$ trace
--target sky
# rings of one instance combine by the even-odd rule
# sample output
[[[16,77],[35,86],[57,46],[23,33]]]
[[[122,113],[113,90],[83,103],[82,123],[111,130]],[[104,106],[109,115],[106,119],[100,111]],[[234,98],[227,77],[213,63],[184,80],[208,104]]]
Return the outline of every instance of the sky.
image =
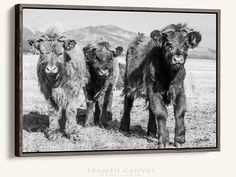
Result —
[[[187,23],[189,27],[193,28],[201,32],[202,36],[202,40],[201,45],[207,47],[215,49],[216,41],[216,14],[185,13],[176,13],[154,12],[131,12],[109,11],[97,11],[75,10],[59,10],[37,9],[24,9],[23,14],[23,24],[33,30],[38,30],[43,32],[52,26],[55,26],[61,30],[62,32],[68,30],[80,28],[88,26],[109,25],[114,25],[123,29],[137,33],[138,32],[142,32],[149,36],[150,32],[156,29],[160,29],[167,25],[171,24],[182,23]]]

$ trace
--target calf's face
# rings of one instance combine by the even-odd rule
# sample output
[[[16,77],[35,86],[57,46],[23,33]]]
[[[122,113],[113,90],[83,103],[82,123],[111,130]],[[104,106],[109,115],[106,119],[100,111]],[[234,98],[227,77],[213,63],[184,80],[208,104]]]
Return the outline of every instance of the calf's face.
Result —
[[[122,46],[121,48],[120,46],[115,49],[115,51],[109,49],[110,47],[110,45],[106,42],[101,42],[94,46],[90,45],[87,46],[83,48],[83,51],[88,65],[89,64],[95,70],[96,74],[103,77],[107,77],[113,70],[113,59],[121,54],[123,50]]]
[[[68,40],[63,37],[56,39],[51,40],[45,37],[41,37],[38,39],[28,40],[29,44],[37,50],[40,54],[40,56],[38,62],[38,70],[40,70],[40,73],[44,73],[48,81],[52,83],[56,81],[62,73],[65,63],[69,61],[71,59],[67,56],[66,51],[71,50],[76,44],[77,43],[73,40]]]
[[[197,47],[199,43],[201,40],[201,35],[199,32],[193,31],[189,31],[189,33],[186,29],[180,30],[176,30],[170,29],[172,30],[168,30],[161,32],[157,30],[156,30],[151,33],[151,38],[153,38],[157,43],[158,47],[161,47],[162,51],[165,61],[168,65],[172,67],[177,68],[183,65],[184,65],[188,55],[188,49]]]

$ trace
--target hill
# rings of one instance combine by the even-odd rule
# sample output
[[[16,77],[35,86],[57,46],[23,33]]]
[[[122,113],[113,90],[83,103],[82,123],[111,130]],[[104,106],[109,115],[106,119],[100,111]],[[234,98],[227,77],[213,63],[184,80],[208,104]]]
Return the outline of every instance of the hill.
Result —
[[[83,28],[75,30],[68,31],[64,33],[65,35],[75,39],[83,46],[88,45],[86,44],[96,42],[102,40],[109,41],[109,43],[113,46],[111,47],[122,46],[125,48],[123,49],[127,49],[129,43],[133,40],[136,35],[136,33],[131,32],[112,25],[104,26],[90,26]]]
[[[67,31],[63,33],[65,35],[76,40],[81,47],[83,47],[89,43],[92,43],[103,40],[108,41],[112,46],[114,48],[118,46],[123,46],[124,48],[124,52],[126,51],[129,44],[135,37],[137,34],[120,28],[116,26],[110,25],[104,26],[106,25],[102,25],[98,26],[88,26],[83,28]],[[215,59],[216,53],[216,51],[206,47],[200,46],[202,47],[198,47],[193,50],[189,50],[189,58],[202,59]],[[37,32],[32,31],[29,27],[24,26],[23,31],[23,52],[27,53],[31,52],[30,47],[28,44],[27,40],[31,38],[35,38],[43,34],[41,33],[43,32],[35,31]]]
[[[195,47],[192,51],[190,48],[189,53],[189,54],[188,58],[201,59],[216,59],[216,51],[212,49],[206,47],[202,47],[200,46],[196,48]]]

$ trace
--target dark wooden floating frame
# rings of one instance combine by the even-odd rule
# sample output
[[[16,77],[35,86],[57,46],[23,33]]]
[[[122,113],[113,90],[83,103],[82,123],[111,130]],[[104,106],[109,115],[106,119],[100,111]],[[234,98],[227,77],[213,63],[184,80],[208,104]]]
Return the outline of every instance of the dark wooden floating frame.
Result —
[[[125,154],[164,153],[197,152],[216,151],[220,151],[220,9],[193,9],[171,8],[161,8],[139,7],[128,7],[106,6],[88,6],[66,5],[57,5],[35,4],[16,4],[15,7],[15,155],[19,157],[28,156],[54,156],[77,155],[92,155]],[[192,148],[184,148],[178,149],[174,148],[160,149],[141,149],[111,150],[82,151],[74,151],[40,152],[22,152],[22,124],[23,120],[22,109],[23,111],[22,96],[23,85],[22,72],[23,68],[22,59],[22,52],[23,30],[23,9],[40,9],[63,10],[79,10],[102,11],[120,11],[143,12],[155,12],[178,13],[188,13],[211,14],[216,14],[216,93],[216,131],[216,147]]]

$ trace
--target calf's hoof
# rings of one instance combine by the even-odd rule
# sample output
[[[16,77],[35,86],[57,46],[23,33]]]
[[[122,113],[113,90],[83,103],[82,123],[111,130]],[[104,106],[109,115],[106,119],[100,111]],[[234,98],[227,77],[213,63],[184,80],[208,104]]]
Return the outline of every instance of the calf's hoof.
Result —
[[[71,141],[75,142],[80,140],[81,139],[78,133],[76,134],[68,134],[66,135]]]
[[[120,127],[119,130],[119,132],[123,134],[125,136],[130,136],[131,134],[129,130],[129,128],[125,127]]]
[[[124,136],[129,137],[131,136],[131,132],[127,131],[120,131]]]
[[[52,130],[48,129],[46,132],[46,136],[50,141],[54,141],[59,140],[62,138],[62,133],[59,132],[59,130]]]
[[[100,122],[99,125],[101,128],[106,128],[110,125],[106,122]]]
[[[169,142],[164,142],[166,143],[158,143],[158,148],[161,149],[167,148],[169,146]]]
[[[156,133],[157,132],[148,131],[147,134],[147,136],[154,138],[157,138]]]
[[[179,136],[175,136],[174,140],[176,144],[184,144],[185,142],[185,136],[183,135]]]
[[[174,142],[174,146],[177,148],[182,148],[182,144],[177,142]]]
[[[78,125],[75,125],[65,130],[65,133],[66,137],[73,141],[78,141],[80,139],[79,134],[80,131],[82,127]]]
[[[129,127],[121,125],[119,129],[120,132],[129,132]]]
[[[91,127],[95,125],[94,123],[90,122],[86,122],[84,125],[84,127]]]
[[[168,130],[165,130],[161,135],[159,132],[158,137],[158,147],[161,148],[166,148],[166,146],[169,146],[169,134]]]
[[[81,126],[80,126],[76,124],[77,125],[73,125],[66,127],[65,132],[66,135],[74,134],[78,134],[81,128]]]

